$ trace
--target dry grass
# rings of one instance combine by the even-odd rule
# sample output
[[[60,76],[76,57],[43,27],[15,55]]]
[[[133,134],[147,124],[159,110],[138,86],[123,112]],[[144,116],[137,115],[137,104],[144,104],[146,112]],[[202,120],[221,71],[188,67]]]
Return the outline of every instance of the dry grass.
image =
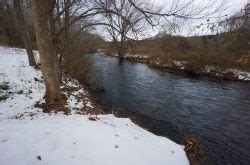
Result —
[[[168,64],[172,60],[177,60],[186,61],[193,65],[211,65],[219,67],[224,69],[229,68],[235,68],[240,69],[246,71],[250,71],[250,61],[249,46],[247,36],[240,31],[234,31],[236,32],[227,33],[219,35],[213,36],[190,37],[172,36],[169,35],[161,36],[141,41],[133,44],[127,43],[129,47],[127,53],[132,54],[139,54],[148,56],[152,61],[158,62],[161,64]],[[108,52],[115,51],[111,48]]]
[[[202,165],[207,163],[208,155],[207,153],[199,143],[198,140],[192,137],[193,138],[190,138],[186,139],[184,143],[185,147],[184,149],[187,155],[191,165]]]
[[[10,88],[9,84],[8,86],[9,83],[7,82],[3,82],[5,83],[0,84],[0,90],[9,90]]]
[[[0,101],[3,101],[9,98],[8,97],[7,95],[4,95],[0,96]]]
[[[71,111],[70,109],[61,104],[52,104],[40,103],[36,103],[34,107],[40,108],[43,109],[44,114],[45,113],[51,113],[64,112],[65,115],[69,115]]]

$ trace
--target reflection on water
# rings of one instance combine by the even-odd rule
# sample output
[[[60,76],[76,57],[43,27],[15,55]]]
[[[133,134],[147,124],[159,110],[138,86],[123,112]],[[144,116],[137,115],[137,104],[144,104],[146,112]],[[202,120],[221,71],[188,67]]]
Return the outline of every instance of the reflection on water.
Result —
[[[123,111],[134,111],[148,118],[162,120],[162,122],[154,122],[154,127],[159,124],[159,128],[164,128],[164,124],[169,125],[168,122],[175,123],[188,130],[194,135],[199,138],[199,141],[211,152],[210,156],[216,164],[248,164],[250,161],[250,83],[226,82],[222,82],[207,80],[192,79],[185,77],[172,74],[153,69],[144,64],[134,63],[127,61],[120,63],[117,58],[98,54],[90,55],[90,57],[96,67],[96,71],[100,74],[103,80],[103,84],[106,90],[95,94],[97,101],[110,109],[113,108]],[[178,139],[177,134],[170,137],[174,140]]]

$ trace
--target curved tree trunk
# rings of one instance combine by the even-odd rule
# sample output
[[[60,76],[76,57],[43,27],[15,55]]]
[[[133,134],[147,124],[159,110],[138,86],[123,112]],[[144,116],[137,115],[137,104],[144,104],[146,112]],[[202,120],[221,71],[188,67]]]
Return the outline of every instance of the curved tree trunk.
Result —
[[[42,72],[44,77],[46,89],[45,98],[47,103],[50,104],[63,104],[63,99],[62,99],[60,87],[58,79],[57,61],[56,52],[53,46],[52,39],[52,15],[53,9],[52,11],[53,0],[32,0],[32,11],[34,22],[35,31],[37,40],[42,68]]]
[[[21,35],[22,40],[25,46],[26,51],[28,56],[29,64],[31,66],[37,66],[36,63],[32,49],[32,46],[29,33],[27,29],[27,26],[26,21],[24,17],[24,13],[23,13],[20,0],[13,0],[14,11],[16,20],[16,23],[19,28],[18,30]]]

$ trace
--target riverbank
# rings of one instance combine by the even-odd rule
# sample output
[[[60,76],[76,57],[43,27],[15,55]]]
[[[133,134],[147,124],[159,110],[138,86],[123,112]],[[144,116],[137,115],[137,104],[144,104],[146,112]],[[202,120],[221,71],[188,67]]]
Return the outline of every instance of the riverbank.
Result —
[[[193,76],[200,77],[204,76],[213,78],[218,79],[228,80],[246,82],[250,82],[250,72],[244,71],[242,71],[238,69],[231,69],[233,68],[225,69],[220,67],[207,65],[203,65],[193,64],[186,61],[169,60],[167,63],[162,62],[156,59],[151,58],[145,55],[132,55],[126,54],[123,58],[133,62],[145,63],[153,67],[168,71],[168,72],[177,73],[182,73]],[[118,57],[118,55],[114,54],[107,54],[113,56]]]
[[[67,105],[60,111],[50,111],[48,114],[43,112],[47,110],[38,107],[44,104],[43,95],[45,91],[45,87],[43,83],[41,71],[28,66],[28,62],[25,50],[0,46],[0,82],[1,86],[0,93],[1,98],[0,103],[0,164],[21,164],[44,164],[48,165],[57,164],[90,164],[94,165],[105,164],[117,164],[121,165],[134,164],[143,164],[147,165],[160,164],[189,164],[187,157],[184,150],[184,146],[179,145],[166,138],[155,135],[134,124],[129,118],[118,118],[113,115],[108,115],[95,113],[96,108],[88,93],[87,89],[82,86],[75,80],[65,80],[61,87],[67,97]]]
[[[108,110],[117,111],[129,116],[135,116],[136,122],[156,134],[156,135],[165,136],[180,144],[183,144],[183,139],[178,140],[186,132],[196,137],[201,144],[208,153],[208,158],[215,164],[246,164],[250,161],[248,157],[250,144],[247,140],[250,135],[247,128],[250,127],[249,117],[250,95],[248,91],[250,90],[250,84],[234,81],[217,80],[210,78],[191,78],[182,74],[173,74],[153,68],[146,64],[134,62],[134,63],[127,60],[120,62],[119,58],[109,56],[104,53],[88,54],[88,58],[95,69],[95,75],[100,77],[104,90],[97,92],[92,92],[96,101]]]

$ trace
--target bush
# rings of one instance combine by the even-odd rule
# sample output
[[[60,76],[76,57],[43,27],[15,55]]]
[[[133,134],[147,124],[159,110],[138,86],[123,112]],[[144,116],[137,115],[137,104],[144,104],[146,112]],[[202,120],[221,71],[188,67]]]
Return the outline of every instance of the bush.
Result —
[[[5,45],[11,46],[14,47],[24,48],[24,46],[21,39],[19,38],[12,38],[2,35],[0,35],[0,44]]]
[[[250,71],[250,57],[248,49],[249,46],[247,37],[246,32],[242,31],[234,31],[216,35],[204,36],[185,37],[177,36],[171,36],[169,35],[152,38],[145,40],[139,41],[140,51],[137,52],[140,54],[146,55],[154,61],[156,61],[162,64],[166,64],[173,60],[177,60],[186,61],[195,65],[212,65],[227,69],[228,68],[235,68],[247,71]],[[130,49],[135,50],[132,45]],[[132,54],[137,54],[136,52]]]

